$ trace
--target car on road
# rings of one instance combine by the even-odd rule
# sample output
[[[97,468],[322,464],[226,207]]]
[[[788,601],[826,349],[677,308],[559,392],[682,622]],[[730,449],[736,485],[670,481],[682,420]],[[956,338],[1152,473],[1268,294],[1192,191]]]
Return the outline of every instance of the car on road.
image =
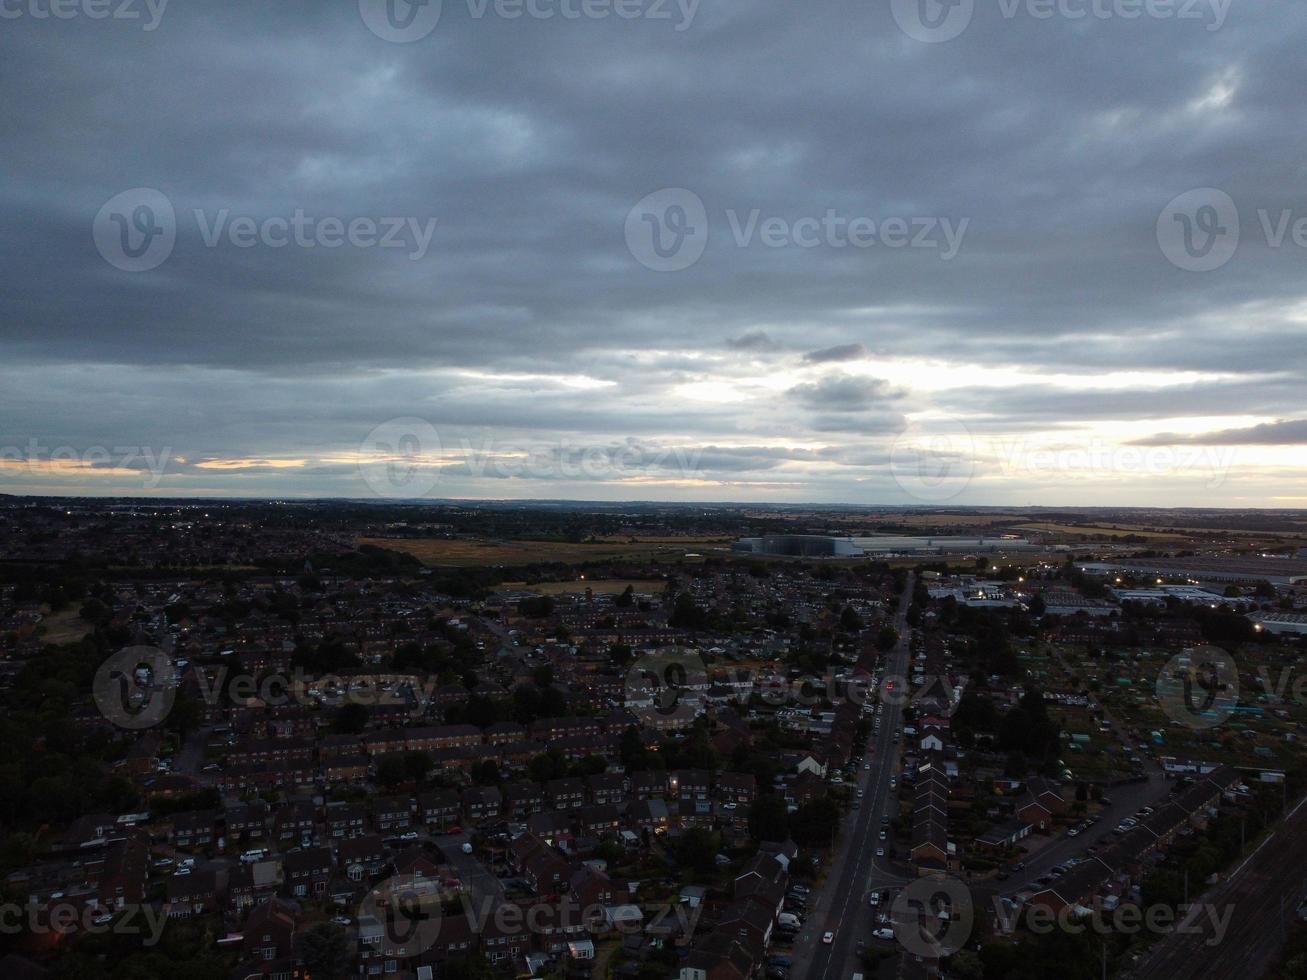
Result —
[[[887,832],[884,828],[879,831],[879,839],[883,841],[887,839]]]
[[[889,782],[889,786],[892,790],[897,787],[897,778],[892,776]]]
[[[864,764],[864,770],[869,771],[870,771],[872,767],[870,762],[868,762]]]
[[[1072,827],[1067,830],[1067,837],[1076,837],[1080,832],[1079,827]]]
[[[834,931],[826,931],[822,937],[822,942],[829,945],[833,943],[835,935]]]
[[[877,847],[875,853],[877,857],[883,857],[885,853],[884,847]]]
[[[860,802],[856,800],[851,804],[851,808],[854,810],[860,809]]]
[[[419,834],[415,831],[408,831],[399,836],[399,841],[414,841],[419,839]]]

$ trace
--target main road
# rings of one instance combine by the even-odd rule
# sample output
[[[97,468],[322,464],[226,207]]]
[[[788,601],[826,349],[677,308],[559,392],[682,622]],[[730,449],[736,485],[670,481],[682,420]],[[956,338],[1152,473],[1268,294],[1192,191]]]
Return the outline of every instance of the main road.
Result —
[[[860,768],[856,788],[865,792],[858,809],[852,812],[845,825],[843,837],[831,862],[831,873],[816,898],[793,952],[797,968],[808,962],[807,980],[839,980],[860,969],[854,962],[857,942],[871,939],[871,914],[864,900],[870,886],[903,883],[902,875],[884,860],[874,858],[882,818],[895,810],[896,792],[888,785],[896,770],[898,748],[893,739],[902,722],[903,697],[880,698],[883,687],[875,693],[884,707],[879,732],[870,739],[872,769],[869,773]],[[907,692],[910,633],[906,621],[915,583],[915,574],[910,572],[894,620],[900,639],[887,658],[884,678],[891,678]],[[820,940],[826,931],[834,932],[834,941],[828,945]]]

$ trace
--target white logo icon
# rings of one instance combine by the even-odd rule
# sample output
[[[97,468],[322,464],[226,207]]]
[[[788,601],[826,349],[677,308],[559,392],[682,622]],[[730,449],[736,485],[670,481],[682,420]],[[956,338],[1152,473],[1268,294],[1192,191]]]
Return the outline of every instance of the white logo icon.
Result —
[[[895,440],[890,456],[891,473],[898,486],[915,499],[930,502],[948,501],[959,495],[969,484],[974,474],[976,462],[976,448],[970,432],[960,421],[954,419],[933,420],[906,431]]]
[[[928,43],[946,42],[959,36],[970,24],[974,11],[974,0],[892,0],[891,5],[892,14],[900,29],[911,38]]]
[[[1181,194],[1168,203],[1159,216],[1156,227],[1157,240],[1164,256],[1175,266],[1186,271],[1199,272],[1213,271],[1225,265],[1233,257],[1240,240],[1240,221],[1237,206],[1228,194],[1216,188],[1199,188]]]
[[[359,10],[364,23],[378,38],[393,43],[411,43],[421,40],[432,33],[440,20],[442,9],[442,0],[359,0]]]
[[[359,471],[365,482],[379,497],[405,499],[422,497],[433,489],[439,481],[439,454],[441,447],[437,431],[431,424],[420,418],[406,417],[391,420],[373,429],[360,445]]]
[[[630,210],[625,223],[625,237],[629,252],[645,267],[658,272],[670,272],[684,270],[697,262],[706,248],[709,228],[707,213],[701,197],[685,188],[667,188],[647,195]]]
[[[177,225],[174,208],[168,197],[158,190],[142,187],[122,192],[105,203],[93,222],[93,238],[100,255],[114,267],[127,272],[144,272],[156,268],[169,258],[176,243]]]

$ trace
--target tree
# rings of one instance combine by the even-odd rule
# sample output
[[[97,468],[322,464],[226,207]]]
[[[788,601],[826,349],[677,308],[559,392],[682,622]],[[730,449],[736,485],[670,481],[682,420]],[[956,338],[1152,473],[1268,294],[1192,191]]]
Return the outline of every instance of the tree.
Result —
[[[900,638],[897,630],[893,626],[886,625],[877,633],[876,645],[879,650],[883,652],[890,652],[898,643]]]
[[[493,980],[494,976],[490,963],[484,955],[478,954],[473,956],[451,959],[444,963],[440,971],[442,980]]]
[[[686,866],[701,875],[711,874],[715,868],[715,858],[720,848],[720,835],[705,828],[695,827],[683,834],[678,849],[678,856]]]
[[[336,714],[332,724],[333,731],[340,734],[359,734],[366,728],[369,718],[369,709],[364,704],[354,701],[350,701],[341,707]]]
[[[841,815],[839,806],[831,797],[822,797],[810,801],[800,806],[791,820],[791,833],[796,842],[811,846],[831,844],[839,824]]]
[[[433,766],[433,762],[430,755],[424,751],[410,751],[404,754],[404,766],[405,774],[408,780],[418,782],[424,779]]]
[[[862,618],[851,606],[845,606],[840,615],[840,627],[843,631],[851,633],[857,632],[863,629],[864,625]]]
[[[767,794],[759,797],[753,804],[749,814],[749,829],[752,837],[760,841],[781,841],[789,837],[789,813],[784,799],[779,794]]]
[[[518,610],[521,615],[535,619],[547,618],[554,610],[555,605],[552,596],[533,596],[522,599],[518,605]]]
[[[343,928],[331,922],[320,922],[305,932],[301,941],[301,957],[313,977],[337,978],[346,976],[351,964],[351,952],[349,939]]]
[[[377,781],[385,786],[392,787],[400,784],[410,779],[405,757],[401,754],[396,753],[382,756],[377,763]]]

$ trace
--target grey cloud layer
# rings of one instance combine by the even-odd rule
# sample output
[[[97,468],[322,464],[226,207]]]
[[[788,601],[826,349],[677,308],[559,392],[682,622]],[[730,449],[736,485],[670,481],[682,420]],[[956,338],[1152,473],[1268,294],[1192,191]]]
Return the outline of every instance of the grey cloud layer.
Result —
[[[898,493],[883,469],[850,465],[850,452],[882,461],[913,413],[933,408],[987,424],[1056,426],[1085,420],[1210,415],[1290,417],[1307,380],[1300,249],[1269,249],[1252,234],[1257,208],[1307,210],[1299,104],[1307,75],[1307,9],[1237,2],[1219,31],[1183,21],[1004,18],[984,2],[964,35],[944,45],[919,44],[899,31],[885,4],[703,2],[685,32],[664,21],[482,19],[450,0],[434,33],[413,45],[386,44],[365,28],[354,3],[172,2],[155,32],[116,21],[11,19],[0,30],[0,137],[5,143],[0,250],[7,285],[0,306],[5,443],[170,446],[187,457],[324,456],[350,448],[386,418],[418,415],[456,442],[492,428],[500,439],[621,447],[627,440],[702,448],[706,471],[787,483],[784,493],[845,500]],[[915,250],[738,247],[723,214],[756,210],[764,217],[970,218],[966,241],[951,262]],[[198,220],[225,210],[233,216],[439,219],[429,253],[419,262],[386,250],[204,246]],[[1057,372],[1194,371],[1236,375],[1182,389],[1140,387],[1108,395],[1066,387],[962,388],[927,397],[908,384],[842,373],[898,356]],[[1153,222],[1172,196],[1199,185],[1222,187],[1238,201],[1248,233],[1233,263],[1211,276],[1181,272],[1159,255]],[[92,246],[91,219],[110,196],[136,186],[158,187],[178,210],[178,246],[160,269],[134,276],[109,267]],[[656,274],[635,262],[622,237],[627,210],[647,192],[683,186],[703,198],[712,228],[703,259],[679,274]],[[745,405],[686,397],[696,384],[773,375],[789,378]],[[329,493],[351,490],[326,464],[258,484]],[[255,482],[207,472],[209,490]]]

